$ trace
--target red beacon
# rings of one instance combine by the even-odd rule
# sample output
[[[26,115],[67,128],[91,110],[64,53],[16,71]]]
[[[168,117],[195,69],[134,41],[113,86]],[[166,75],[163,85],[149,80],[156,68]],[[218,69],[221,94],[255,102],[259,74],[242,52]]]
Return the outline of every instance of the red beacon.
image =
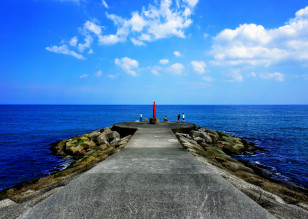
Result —
[[[153,119],[156,119],[156,105],[154,100],[153,109]]]

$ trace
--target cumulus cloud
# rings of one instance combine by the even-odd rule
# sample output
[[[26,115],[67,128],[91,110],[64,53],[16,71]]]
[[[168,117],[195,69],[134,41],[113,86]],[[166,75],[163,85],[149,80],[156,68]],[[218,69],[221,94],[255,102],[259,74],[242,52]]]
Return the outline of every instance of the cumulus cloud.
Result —
[[[88,77],[90,75],[86,74],[81,75],[79,78],[82,78],[80,79]]]
[[[141,46],[145,46],[146,44],[142,41],[138,40],[134,38],[131,38],[131,40],[134,45]]]
[[[83,52],[85,49],[90,48],[91,45],[93,40],[91,36],[87,35],[89,36],[86,36],[86,37],[83,44],[81,43],[78,44],[78,48],[79,52]]]
[[[109,9],[109,7],[106,1],[104,0],[102,0],[102,4],[105,8]]]
[[[284,75],[282,73],[276,72],[275,73],[261,74],[260,73],[260,78],[268,80],[272,80],[270,79],[280,81],[282,81],[280,82],[284,81]]]
[[[71,46],[76,47],[78,40],[77,36],[76,36],[72,38],[71,39],[69,43]]]
[[[192,21],[191,17],[196,6],[199,0],[155,0],[153,4],[143,6],[141,10],[132,12],[130,17],[126,18],[113,14],[106,13],[106,17],[112,21],[116,29],[115,33],[106,33],[106,26],[99,25],[99,21],[95,19],[86,21],[79,30],[80,34],[84,37],[84,42],[79,44],[77,36],[73,37],[69,42],[70,43],[57,47],[58,46],[48,47],[51,51],[59,51],[59,48],[66,51],[58,52],[59,53],[68,54],[80,59],[84,59],[83,55],[74,52],[74,48],[69,49],[69,47],[67,46],[76,47],[81,54],[88,48],[88,54],[92,54],[94,52],[90,47],[95,39],[101,45],[111,45],[126,41],[128,38],[135,46],[144,46],[146,43],[165,38],[174,37],[186,38],[184,31],[191,25]],[[101,2],[104,7],[108,9],[109,7],[106,1],[102,0]],[[68,1],[79,2],[79,0],[66,0]]]
[[[205,73],[205,69],[206,65],[204,61],[191,61],[191,65],[192,65],[195,72],[199,74],[201,74]]]
[[[250,24],[243,24],[235,29],[226,29],[220,32],[214,39],[211,52],[214,58],[213,64],[222,65],[261,65],[268,66],[286,60],[291,60],[301,62],[308,62],[308,7],[307,7],[296,12],[295,17],[291,19],[284,25],[280,27],[272,29],[265,29],[262,25]]]
[[[95,73],[95,77],[98,78],[102,76],[102,71],[100,69],[99,71]]]
[[[167,68],[168,72],[169,72],[174,75],[182,75],[184,68],[185,68],[184,65],[183,65],[180,63],[176,63]]]
[[[159,63],[164,65],[169,63],[169,60],[167,59],[161,59],[159,62]]]
[[[174,51],[175,52],[173,54],[177,57],[181,57],[182,56],[180,52],[178,51]]]
[[[114,24],[117,29],[116,33],[102,36],[102,42],[105,44],[113,44],[125,41],[130,34],[131,41],[136,45],[143,45],[144,43],[174,36],[176,37],[185,38],[184,30],[190,26],[192,22],[191,17],[192,13],[198,2],[198,0],[191,1],[187,0],[160,0],[160,5],[158,1],[154,1],[154,4],[150,4],[146,7],[142,7],[142,10],[132,12],[130,18],[126,18],[113,14],[106,14],[107,18],[113,21]],[[108,41],[104,38],[114,38]]]
[[[123,71],[133,76],[138,76],[138,74],[136,72],[137,68],[138,70],[139,65],[138,61],[127,57],[125,57],[121,59],[116,58],[115,60],[115,64],[121,67]]]
[[[62,54],[69,55],[81,60],[85,60],[85,57],[84,56],[73,51],[68,48],[67,45],[64,45],[60,46],[54,46],[46,47],[46,50],[52,52]]]

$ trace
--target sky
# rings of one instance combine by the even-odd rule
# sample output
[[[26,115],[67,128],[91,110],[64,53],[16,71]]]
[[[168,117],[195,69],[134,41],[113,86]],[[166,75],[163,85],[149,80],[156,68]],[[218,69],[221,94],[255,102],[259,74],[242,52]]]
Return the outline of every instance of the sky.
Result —
[[[0,2],[0,104],[152,104],[154,100],[159,104],[308,104],[308,2],[300,0],[178,0],[6,0]]]

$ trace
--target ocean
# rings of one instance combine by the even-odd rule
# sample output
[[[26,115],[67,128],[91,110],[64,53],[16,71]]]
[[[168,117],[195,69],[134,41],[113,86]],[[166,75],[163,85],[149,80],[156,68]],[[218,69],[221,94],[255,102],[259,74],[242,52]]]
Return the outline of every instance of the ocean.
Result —
[[[143,112],[143,118],[150,118],[152,114],[152,105],[0,105],[0,149],[1,153],[0,166],[0,191],[19,183],[36,177],[40,177],[50,173],[69,161],[51,154],[50,144],[66,138],[90,132],[103,127],[111,126],[116,123],[139,120],[139,114]],[[185,113],[185,121],[201,126],[220,131],[254,142],[266,150],[250,156],[240,156],[236,158],[268,166],[274,174],[274,178],[281,180],[295,183],[308,189],[308,105],[219,105],[157,105],[157,117],[162,120],[166,115],[169,121],[176,121],[178,114]]]

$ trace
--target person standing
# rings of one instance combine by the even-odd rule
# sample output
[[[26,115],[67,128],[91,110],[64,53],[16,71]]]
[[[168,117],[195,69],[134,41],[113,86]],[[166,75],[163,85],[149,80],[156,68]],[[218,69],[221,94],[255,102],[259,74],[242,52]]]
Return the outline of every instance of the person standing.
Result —
[[[183,122],[185,122],[185,114],[183,112],[182,115]]]
[[[178,114],[178,122],[180,122],[180,114]]]
[[[142,113],[140,113],[140,122],[142,122]]]

